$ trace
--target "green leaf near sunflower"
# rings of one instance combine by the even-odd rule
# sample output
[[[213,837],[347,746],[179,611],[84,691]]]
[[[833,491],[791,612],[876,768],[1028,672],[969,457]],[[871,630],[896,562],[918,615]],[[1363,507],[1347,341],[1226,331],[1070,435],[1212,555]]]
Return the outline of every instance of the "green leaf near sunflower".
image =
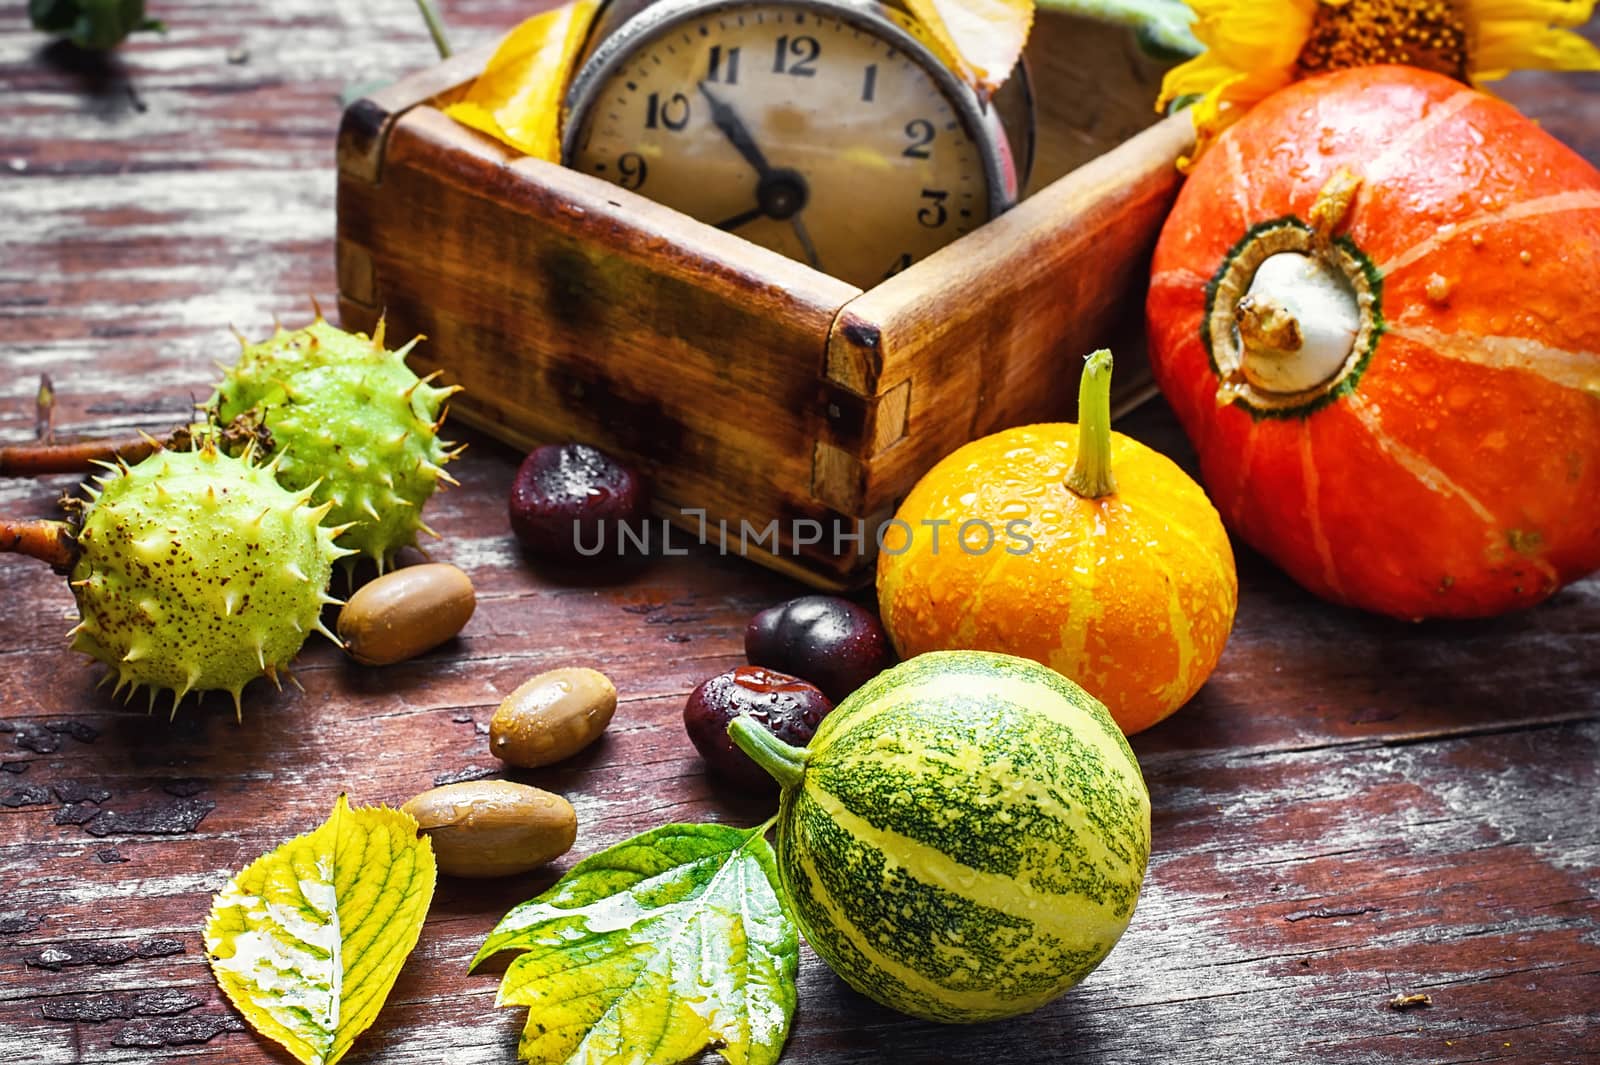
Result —
[[[164,29],[162,22],[146,17],[144,0],[29,0],[30,21],[36,30],[66,37],[77,47],[89,50],[107,50],[115,47],[133,32]]]

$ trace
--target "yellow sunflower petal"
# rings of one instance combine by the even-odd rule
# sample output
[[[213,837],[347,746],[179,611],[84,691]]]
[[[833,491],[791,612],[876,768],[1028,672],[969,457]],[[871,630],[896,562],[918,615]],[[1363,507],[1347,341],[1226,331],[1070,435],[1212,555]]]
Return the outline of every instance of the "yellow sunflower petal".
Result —
[[[1476,22],[1521,20],[1540,24],[1573,27],[1581,26],[1592,17],[1597,0],[1473,0],[1468,6],[1468,15]]]
[[[1193,31],[1209,50],[1168,72],[1164,80],[1157,110],[1164,109],[1175,97],[1209,93],[1226,81],[1230,86],[1223,99],[1251,104],[1290,80],[1294,64],[1309,31],[1316,0],[1195,0],[1191,5],[1197,16]]]
[[[1161,112],[1174,100],[1180,97],[1210,93],[1224,84],[1242,79],[1246,74],[1208,51],[1169,70],[1164,77],[1156,109]]]
[[[1196,133],[1196,143],[1192,154],[1180,157],[1177,165],[1181,172],[1188,173],[1197,159],[1211,146],[1224,130],[1240,117],[1254,100],[1243,101],[1243,106],[1236,106],[1226,99],[1227,94],[1244,83],[1249,76],[1241,73],[1222,81],[1205,94],[1190,110]]]
[[[1241,70],[1210,54],[1206,53],[1169,71],[1164,79],[1157,109],[1162,110],[1173,100],[1183,96],[1202,95],[1205,99],[1196,105],[1196,126],[1202,121],[1199,107],[1206,104],[1214,111],[1226,102],[1247,108],[1291,82],[1294,76],[1292,64],[1273,65]]]
[[[1600,70],[1600,49],[1584,38],[1570,31],[1544,28],[1531,31],[1524,25],[1507,23],[1481,26],[1473,55],[1473,81],[1497,80],[1518,69],[1566,70]]]
[[[1229,0],[1212,11],[1200,11],[1197,3],[1197,19],[1192,31],[1208,48],[1240,70],[1251,71],[1263,65],[1290,66],[1294,61],[1307,39],[1317,5],[1316,0]]]

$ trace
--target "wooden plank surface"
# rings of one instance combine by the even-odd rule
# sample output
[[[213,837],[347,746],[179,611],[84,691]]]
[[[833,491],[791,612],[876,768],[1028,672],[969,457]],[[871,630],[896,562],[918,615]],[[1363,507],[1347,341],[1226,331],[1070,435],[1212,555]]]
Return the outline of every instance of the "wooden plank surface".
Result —
[[[809,952],[802,955],[800,1009],[786,1061],[807,1063],[1168,1062],[1589,1062],[1600,1060],[1600,579],[1578,584],[1535,611],[1489,623],[1408,627],[1319,604],[1243,551],[1239,624],[1217,675],[1188,709],[1135,741],[1157,811],[1151,876],[1130,932],[1105,965],[1071,996],[1017,1023],[951,1030],[900,1018],[850,993]],[[666,820],[757,821],[764,804],[730,796],[706,780],[678,725],[683,695],[704,676],[737,663],[744,619],[797,587],[752,565],[699,549],[597,587],[528,565],[510,539],[502,506],[518,454],[468,433],[474,447],[454,470],[464,482],[428,508],[443,537],[433,555],[466,568],[480,588],[480,608],[461,639],[407,666],[368,671],[313,643],[301,661],[305,693],[251,689],[240,726],[224,698],[189,706],[172,725],[112,703],[87,662],[62,647],[73,605],[61,580],[41,566],[0,558],[0,1056],[28,1065],[192,1060],[240,1065],[289,1060],[240,1028],[207,974],[199,932],[211,895],[235,867],[321,818],[341,788],[359,802],[399,801],[443,776],[494,767],[482,728],[498,695],[535,670],[591,662],[615,677],[624,702],[605,742],[568,765],[520,777],[569,795],[581,817],[577,850],[547,875],[488,885],[447,881],[386,1011],[348,1059],[354,1065],[510,1063],[520,1016],[493,1008],[494,976],[465,977],[465,962],[496,918],[584,854]],[[170,34],[136,42],[104,70],[66,61],[25,29],[16,3],[0,21],[0,440],[29,438],[37,373],[54,375],[64,432],[166,427],[209,391],[212,358],[231,358],[230,322],[254,336],[306,316],[308,295],[334,292],[333,149],[340,92],[349,82],[391,78],[432,61],[426,35],[400,0],[213,2],[161,3]],[[1506,92],[1593,160],[1600,160],[1600,82],[1523,77]],[[463,43],[483,42],[526,10],[511,0],[457,0],[443,4]],[[0,483],[0,513],[47,516],[72,479]],[[1159,404],[1138,412],[1125,428],[1189,461],[1171,417]],[[1400,1014],[1385,1004],[1397,992],[1428,992],[1433,1006]]]

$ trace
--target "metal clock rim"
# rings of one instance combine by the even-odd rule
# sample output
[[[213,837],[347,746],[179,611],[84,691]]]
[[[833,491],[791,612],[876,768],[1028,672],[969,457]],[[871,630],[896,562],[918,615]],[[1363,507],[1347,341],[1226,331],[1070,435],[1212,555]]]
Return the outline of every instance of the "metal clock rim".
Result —
[[[931,76],[936,86],[955,109],[959,120],[980,151],[987,182],[990,218],[999,216],[1019,201],[1021,178],[1013,158],[1009,184],[1002,160],[1012,157],[1008,136],[998,120],[991,126],[984,120],[985,107],[972,89],[946,66],[926,45],[882,12],[876,0],[657,0],[622,23],[595,47],[570,86],[563,105],[564,126],[561,157],[563,165],[570,166],[577,152],[583,117],[613,73],[623,67],[637,44],[682,23],[710,17],[733,9],[755,6],[778,6],[810,12],[820,9],[892,42]]]

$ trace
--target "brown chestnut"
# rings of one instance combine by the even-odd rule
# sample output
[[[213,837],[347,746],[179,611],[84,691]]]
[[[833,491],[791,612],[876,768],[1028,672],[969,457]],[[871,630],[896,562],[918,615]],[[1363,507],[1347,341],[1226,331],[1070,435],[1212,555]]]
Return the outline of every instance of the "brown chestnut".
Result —
[[[894,655],[884,629],[874,613],[844,598],[813,595],[793,599],[761,611],[750,621],[745,634],[746,657],[753,664],[791,673],[815,684],[836,704],[894,663]]]
[[[584,444],[568,443],[538,447],[525,458],[515,477],[510,494],[509,513],[513,532],[525,548],[541,556],[571,561],[622,554],[622,526],[642,522],[649,507],[643,479],[629,467],[596,448]]]
[[[809,743],[822,719],[833,709],[831,701],[815,686],[793,676],[756,666],[741,666],[706,680],[690,694],[683,713],[686,731],[710,769],[731,783],[751,792],[766,792],[776,789],[774,780],[735,745],[727,732],[730,721],[746,713],[786,743],[801,747]]]

